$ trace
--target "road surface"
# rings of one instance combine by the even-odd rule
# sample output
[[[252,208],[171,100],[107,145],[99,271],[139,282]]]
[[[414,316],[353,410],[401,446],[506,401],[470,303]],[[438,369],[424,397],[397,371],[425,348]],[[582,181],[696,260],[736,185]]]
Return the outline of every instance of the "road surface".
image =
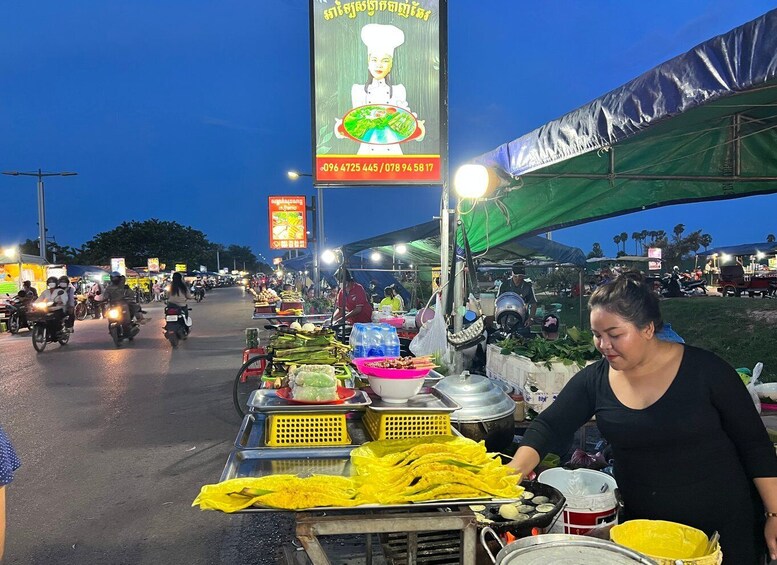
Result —
[[[251,318],[252,304],[239,288],[213,289],[202,303],[193,305],[194,330],[189,340],[173,351],[162,335],[162,306],[146,305],[151,319],[133,342],[114,348],[104,320],[78,321],[68,346],[50,345],[41,355],[34,352],[28,330],[16,335],[0,334],[0,422],[12,440],[24,464],[7,490],[8,516],[6,565],[195,564],[277,563],[279,546],[291,540],[291,518],[284,514],[234,515],[201,511],[190,506],[201,485],[218,480],[240,424],[231,399],[232,380],[241,362],[245,328],[258,326]]]

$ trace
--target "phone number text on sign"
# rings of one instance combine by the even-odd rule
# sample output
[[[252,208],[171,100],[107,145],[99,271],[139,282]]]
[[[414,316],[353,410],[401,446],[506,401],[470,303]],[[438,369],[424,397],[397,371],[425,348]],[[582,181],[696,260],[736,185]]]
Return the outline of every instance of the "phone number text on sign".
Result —
[[[361,183],[367,181],[377,183],[401,180],[411,184],[415,182],[428,183],[440,182],[441,177],[440,156],[398,156],[394,157],[380,156],[344,156],[317,156],[317,180]]]

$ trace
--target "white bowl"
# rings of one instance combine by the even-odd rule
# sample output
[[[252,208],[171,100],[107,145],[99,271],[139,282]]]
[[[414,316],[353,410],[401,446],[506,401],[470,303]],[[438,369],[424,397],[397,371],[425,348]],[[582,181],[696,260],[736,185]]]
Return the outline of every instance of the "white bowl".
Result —
[[[370,386],[374,393],[380,397],[384,402],[399,404],[407,402],[407,400],[418,394],[425,380],[425,376],[414,378],[384,378],[367,375]]]
[[[766,399],[777,400],[777,383],[766,383],[755,385],[754,389],[761,400]]]

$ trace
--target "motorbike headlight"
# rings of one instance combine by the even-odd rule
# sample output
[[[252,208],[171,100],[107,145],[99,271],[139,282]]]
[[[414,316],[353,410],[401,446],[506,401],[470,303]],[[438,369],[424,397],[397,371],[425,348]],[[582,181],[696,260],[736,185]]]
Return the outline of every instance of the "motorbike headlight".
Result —
[[[113,308],[109,310],[108,315],[110,319],[116,320],[120,318],[121,312],[119,308]]]
[[[35,309],[44,311],[48,308],[48,304],[46,303],[35,303],[34,306]]]

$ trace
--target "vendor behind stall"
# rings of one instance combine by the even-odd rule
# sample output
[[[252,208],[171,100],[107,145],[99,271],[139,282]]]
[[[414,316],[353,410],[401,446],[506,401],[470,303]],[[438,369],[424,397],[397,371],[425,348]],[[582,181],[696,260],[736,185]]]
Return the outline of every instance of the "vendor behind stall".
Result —
[[[536,314],[537,306],[537,301],[531,281],[526,280],[525,273],[525,266],[521,263],[515,263],[512,267],[512,276],[506,279],[499,287],[498,294],[500,295],[507,292],[513,292],[519,295],[524,301],[530,309],[530,313],[527,317],[524,324],[527,326],[531,325],[533,319]]]
[[[777,455],[748,392],[734,368],[711,352],[676,342],[658,339],[663,323],[658,299],[640,273],[631,271],[596,289],[589,301],[590,319],[595,345],[605,358],[583,369],[572,378],[553,403],[534,420],[510,465],[525,475],[536,467],[553,443],[571,435],[594,416],[601,432],[613,448],[615,477],[623,499],[626,519],[636,518],[673,521],[703,530],[708,536],[718,530],[726,565],[759,563],[766,545],[773,559],[777,554]]]
[[[336,309],[333,315],[333,324],[345,323],[350,325],[356,323],[370,323],[373,309],[364,288],[358,283],[354,281],[353,277],[347,269],[344,271],[346,302],[345,313],[342,312],[343,304],[343,290],[338,291],[335,304]]]
[[[391,285],[384,288],[384,297],[378,305],[381,309],[385,306],[390,306],[393,313],[394,312],[399,312],[403,310],[403,306],[402,299],[396,291],[394,285]]]

